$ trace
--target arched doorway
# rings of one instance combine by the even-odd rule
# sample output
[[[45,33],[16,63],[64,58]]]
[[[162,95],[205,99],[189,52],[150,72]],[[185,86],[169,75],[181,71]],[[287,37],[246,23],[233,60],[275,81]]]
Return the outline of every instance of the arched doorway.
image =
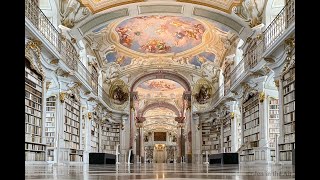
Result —
[[[191,90],[189,82],[183,76],[169,72],[160,71],[160,72],[149,73],[137,78],[131,86],[131,94],[130,101],[132,110],[130,112],[131,134],[130,145],[134,148],[135,154],[143,160],[146,158],[148,162],[155,162],[160,163],[177,161],[175,162],[180,162],[182,156],[186,157],[186,154],[189,153],[191,158],[191,137],[186,138],[184,137],[185,125],[186,122],[190,122],[191,116],[190,99],[191,101]],[[164,141],[157,140],[155,134],[159,134],[164,133],[166,138]],[[167,116],[171,113],[168,111],[172,112],[172,116]],[[186,133],[189,137],[192,133]],[[154,112],[153,115],[149,112]]]

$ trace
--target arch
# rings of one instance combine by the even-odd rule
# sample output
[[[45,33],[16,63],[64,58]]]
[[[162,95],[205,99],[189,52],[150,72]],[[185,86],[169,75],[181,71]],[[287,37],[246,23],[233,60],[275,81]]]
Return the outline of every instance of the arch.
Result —
[[[132,92],[143,82],[154,79],[166,79],[174,81],[178,83],[187,91],[191,91],[191,89],[190,84],[186,78],[179,74],[175,72],[165,71],[157,71],[159,72],[154,72],[143,75],[137,78],[133,83],[131,87],[131,92]]]
[[[162,107],[172,110],[177,116],[178,117],[182,116],[181,115],[180,111],[177,108],[177,107],[170,103],[164,102],[156,102],[158,103],[153,103],[146,106],[139,112],[138,113],[139,116],[143,116],[147,111],[152,109]]]

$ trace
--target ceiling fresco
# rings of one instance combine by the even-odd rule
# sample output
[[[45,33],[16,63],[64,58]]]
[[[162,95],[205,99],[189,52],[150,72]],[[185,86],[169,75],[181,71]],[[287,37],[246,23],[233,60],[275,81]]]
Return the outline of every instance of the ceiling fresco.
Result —
[[[149,80],[142,83],[141,83],[138,87],[148,90],[153,91],[169,91],[177,89],[183,89],[183,87],[178,83],[174,81],[165,79],[152,79],[154,80]]]
[[[125,20],[116,26],[115,30],[118,33],[120,44],[132,50],[137,51],[143,53],[154,53],[158,54],[169,53],[179,53],[192,48],[198,45],[202,42],[202,37],[205,31],[204,25],[199,21],[195,19],[187,17],[169,16],[163,16],[154,15],[150,16],[135,17]]]
[[[105,58],[108,63],[110,62],[114,62],[120,65],[120,66],[124,66],[129,65],[131,64],[132,58],[127,56],[122,55],[119,53],[115,51],[114,51],[107,53]]]

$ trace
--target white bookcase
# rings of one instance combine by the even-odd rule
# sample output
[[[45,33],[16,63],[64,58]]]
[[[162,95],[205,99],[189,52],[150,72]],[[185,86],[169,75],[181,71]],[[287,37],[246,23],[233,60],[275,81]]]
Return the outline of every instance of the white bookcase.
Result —
[[[105,122],[107,123],[103,124],[102,123],[101,130],[101,143],[103,153],[116,154],[116,148],[117,144],[120,144],[120,124],[118,123]]]
[[[79,162],[83,161],[83,152],[80,148],[80,106],[76,99],[72,95],[68,94],[66,96],[64,106],[65,104],[65,111],[64,130],[64,134],[65,148],[69,148],[69,161],[74,161]]]
[[[45,159],[46,144],[43,143],[42,131],[43,131],[42,111],[43,95],[43,81],[41,76],[35,71],[30,68],[30,63],[26,59],[25,66],[25,161],[44,161]]]
[[[269,133],[268,131],[269,137],[269,143],[270,155],[270,159],[271,161],[275,161],[276,155],[276,139],[279,135],[280,133],[279,110],[279,100],[274,98],[270,97],[268,102],[269,104]]]
[[[242,104],[243,122],[242,127],[243,125],[243,144],[247,144],[244,148],[240,154],[240,161],[243,162],[254,161],[255,159],[259,159],[259,157],[255,157],[255,153],[254,152],[257,147],[259,147],[260,133],[259,105],[258,92],[254,95],[249,97],[247,101],[246,101]],[[260,156],[257,153],[256,156]]]
[[[215,154],[219,153],[219,152],[221,145],[220,139],[221,135],[221,130],[220,125],[213,123],[202,123],[202,154],[205,154],[206,151],[208,151],[208,154]]]
[[[281,129],[282,127],[283,136],[280,138],[283,138],[283,143],[279,145],[279,160],[282,161],[292,161],[292,151],[295,147],[295,68],[293,65],[287,72],[283,74],[282,81],[283,108],[283,123]]]
[[[225,152],[227,152],[227,153],[232,151],[231,149],[232,145],[231,128],[231,113],[228,113],[225,118],[224,122],[223,123],[223,134],[224,140],[223,140]]]
[[[54,153],[55,137],[56,127],[55,129],[56,123],[56,98],[55,96],[51,96],[51,97],[46,98],[46,116],[45,129],[45,133],[47,148],[47,161],[54,161]]]
[[[91,119],[91,152],[99,152],[99,144],[100,132],[99,134],[100,128],[100,124],[97,118],[95,116],[92,121]]]

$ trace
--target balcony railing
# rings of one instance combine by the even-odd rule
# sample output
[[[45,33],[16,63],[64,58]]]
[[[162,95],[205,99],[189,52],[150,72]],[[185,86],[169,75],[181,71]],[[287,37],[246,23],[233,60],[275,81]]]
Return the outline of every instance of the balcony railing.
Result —
[[[256,44],[251,48],[252,50],[246,54],[246,60],[245,65],[251,68],[255,67],[262,59],[261,57],[263,53],[273,45],[284,32],[286,30],[290,27],[290,25],[294,23],[295,19],[295,0],[288,0],[286,4],[276,17],[264,31],[261,36],[260,39],[254,39],[255,42],[256,40]]]
[[[63,62],[71,69],[77,71],[84,80],[86,80],[92,88],[94,94],[97,95],[98,93],[98,78],[92,75],[88,70],[81,62],[79,58],[79,55],[76,50],[72,43],[67,39],[62,37],[62,36],[59,32],[52,24],[38,6],[35,1],[31,0],[25,0],[25,15],[39,32],[46,38],[57,51],[61,54]]]
[[[243,58],[233,70],[230,74],[230,84],[222,85],[214,92],[213,97],[213,102],[215,103],[226,94],[230,91],[230,89],[239,79],[243,74],[247,70],[256,66],[258,62],[262,60],[262,54],[275,43],[278,38],[282,35],[285,30],[289,28],[291,24],[295,21],[295,5],[294,0],[288,0],[285,6],[270,24],[265,30],[260,38],[255,39],[256,43],[246,55],[245,53]]]

